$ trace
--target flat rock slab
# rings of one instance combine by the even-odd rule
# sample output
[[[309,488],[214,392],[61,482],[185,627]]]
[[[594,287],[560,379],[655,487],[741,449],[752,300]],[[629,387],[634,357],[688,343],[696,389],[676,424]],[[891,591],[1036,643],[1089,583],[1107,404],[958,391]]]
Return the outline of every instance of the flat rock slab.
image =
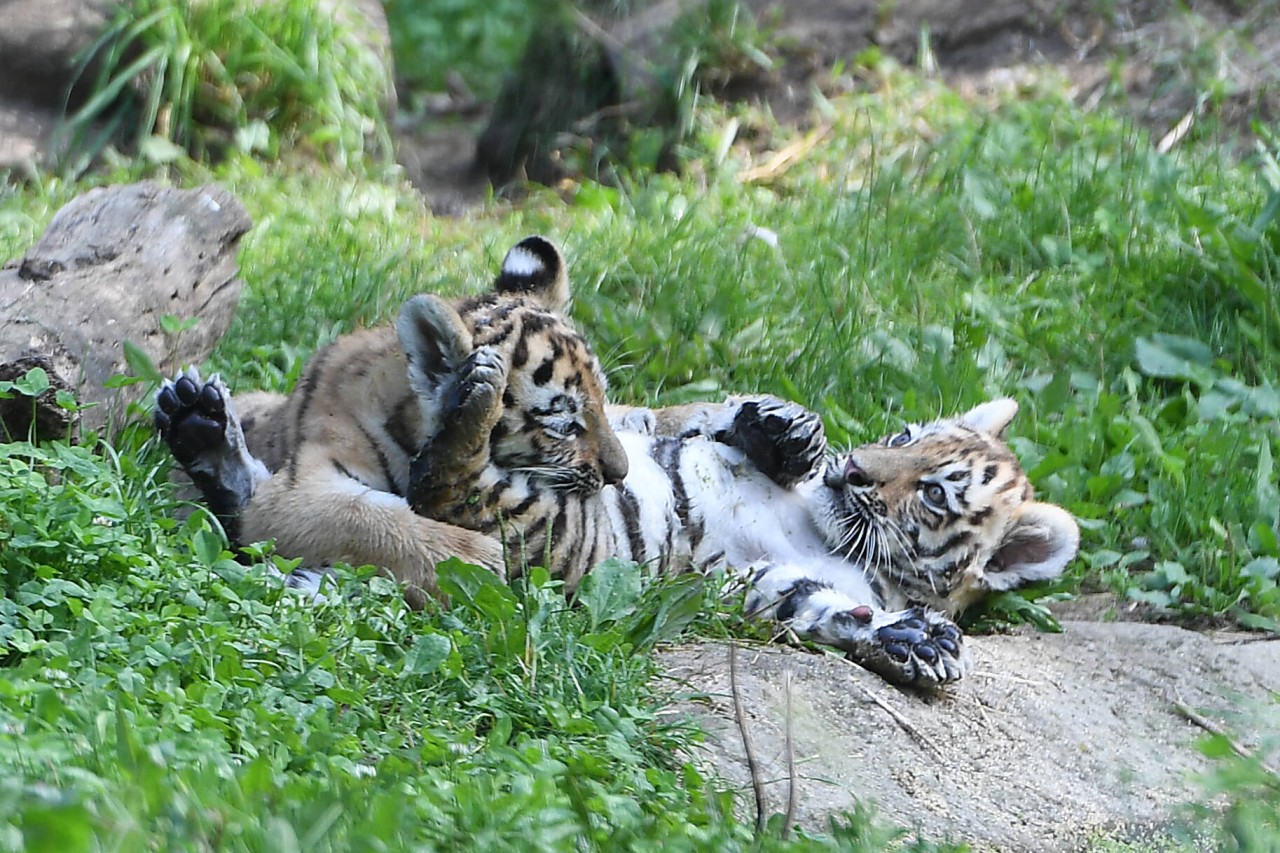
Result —
[[[1205,799],[1195,777],[1212,768],[1196,744],[1207,733],[1176,710],[1176,701],[1224,727],[1246,747],[1279,751],[1280,710],[1273,693],[1280,688],[1280,642],[1216,638],[1169,626],[1129,623],[1065,622],[1063,634],[1023,634],[969,638],[977,664],[971,678],[935,697],[903,692],[838,657],[773,646],[738,648],[738,688],[765,787],[769,813],[785,811],[788,789],[784,742],[789,697],[799,823],[817,832],[826,829],[828,817],[853,808],[855,800],[874,803],[880,819],[913,829],[932,840],[966,841],[980,849],[1016,851],[1073,850],[1095,838],[1133,839],[1176,822],[1181,805]],[[709,643],[672,650],[662,656],[670,676],[688,684],[696,697],[679,702],[675,710],[692,716],[710,735],[704,758],[751,799],[751,787],[730,687],[727,644]]]

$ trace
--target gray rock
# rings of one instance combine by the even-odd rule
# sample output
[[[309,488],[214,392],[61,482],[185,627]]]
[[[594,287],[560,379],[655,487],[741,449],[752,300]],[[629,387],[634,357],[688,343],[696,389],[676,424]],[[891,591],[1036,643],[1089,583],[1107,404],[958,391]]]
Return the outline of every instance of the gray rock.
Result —
[[[1195,745],[1206,733],[1176,710],[1177,701],[1225,727],[1248,747],[1276,751],[1280,710],[1270,692],[1280,686],[1280,641],[1238,642],[1239,638],[1214,638],[1170,626],[1129,623],[1066,622],[1063,633],[970,637],[977,671],[948,693],[931,697],[900,691],[843,659],[773,646],[738,649],[738,686],[771,812],[785,811],[790,776],[785,758],[788,683],[799,823],[818,832],[826,829],[828,817],[851,808],[855,800],[875,803],[879,817],[935,840],[967,841],[980,850],[1023,851],[1073,850],[1094,838],[1133,839],[1167,827],[1181,816],[1180,805],[1207,799],[1195,778],[1212,766]],[[683,647],[662,655],[668,673],[705,699],[681,701],[674,711],[692,716],[710,733],[711,742],[697,758],[714,766],[753,802],[740,731],[735,722],[725,643]]]
[[[127,371],[123,345],[127,340],[143,351],[161,371],[171,375],[180,365],[202,361],[229,327],[241,290],[235,258],[239,239],[250,227],[249,215],[231,194],[217,185],[182,191],[148,182],[90,190],[65,206],[55,216],[42,238],[22,257],[0,268],[0,366],[36,357],[59,385],[73,392],[81,404],[98,404],[82,413],[82,427],[95,429],[119,423],[127,405],[139,399],[145,387],[138,383],[115,389],[104,388],[107,378]],[[165,332],[160,322],[168,315],[179,321],[195,318],[194,327],[173,333]],[[26,423],[5,419],[12,435],[25,435]]]

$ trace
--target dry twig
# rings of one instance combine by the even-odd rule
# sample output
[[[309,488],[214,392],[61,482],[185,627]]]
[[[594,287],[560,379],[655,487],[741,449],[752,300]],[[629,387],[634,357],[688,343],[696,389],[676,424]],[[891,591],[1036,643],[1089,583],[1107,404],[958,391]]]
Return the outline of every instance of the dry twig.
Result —
[[[733,701],[735,719],[740,731],[756,804],[756,830],[758,834],[764,830],[766,809],[765,801],[764,786],[760,773],[753,742],[747,726],[745,712],[738,685],[737,643],[731,640],[729,646],[729,670],[731,694]]]
[[[799,162],[822,140],[829,134],[832,128],[830,124],[819,127],[776,152],[763,164],[749,168],[741,173],[740,180],[745,183],[775,180]]]
[[[930,752],[937,760],[943,760],[944,756],[938,748],[930,741],[904,716],[869,688],[859,682],[855,679],[851,679],[873,702],[890,716],[896,724],[923,748]],[[852,666],[858,666],[857,664],[842,658],[837,658]]]
[[[1232,737],[1223,726],[1197,712],[1185,703],[1175,688],[1173,688],[1173,696],[1168,698],[1176,712],[1185,719],[1212,734],[1223,737],[1234,752],[1243,758],[1252,759],[1256,757],[1254,752],[1241,744]],[[1274,776],[1280,777],[1280,773],[1259,758],[1259,766],[1268,773]]]

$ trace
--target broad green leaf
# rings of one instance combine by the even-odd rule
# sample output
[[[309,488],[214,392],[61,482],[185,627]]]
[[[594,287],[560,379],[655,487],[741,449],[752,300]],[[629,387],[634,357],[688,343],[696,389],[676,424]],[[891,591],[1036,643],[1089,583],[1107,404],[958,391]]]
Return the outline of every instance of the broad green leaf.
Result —
[[[147,353],[131,341],[126,340],[122,344],[126,362],[134,375],[144,380],[160,383],[164,378]]]
[[[637,649],[646,650],[661,642],[676,638],[702,611],[705,580],[701,575],[687,574],[662,584],[657,594],[657,601],[647,600],[637,616],[637,621],[628,634],[628,639]]]
[[[491,622],[499,622],[509,619],[517,610],[517,600],[514,593],[506,583],[492,572],[481,567],[468,564],[456,558],[452,558],[437,565],[437,577],[440,588],[450,600],[452,606],[465,608],[485,617]]]
[[[1189,381],[1204,386],[1212,384],[1214,373],[1211,367],[1212,352],[1206,344],[1186,336],[1158,333],[1148,338],[1139,338],[1135,344],[1135,356],[1139,371],[1148,377]]]
[[[641,595],[640,566],[634,562],[616,559],[609,559],[600,564],[584,577],[576,592],[576,600],[590,615],[592,630],[607,622],[613,622],[634,612]]]
[[[426,633],[418,636],[404,657],[400,676],[423,675],[434,673],[447,658],[452,646],[448,637],[439,633]]]
[[[13,382],[14,389],[29,397],[37,397],[46,391],[51,385],[47,372],[42,367],[33,367],[22,377]]]

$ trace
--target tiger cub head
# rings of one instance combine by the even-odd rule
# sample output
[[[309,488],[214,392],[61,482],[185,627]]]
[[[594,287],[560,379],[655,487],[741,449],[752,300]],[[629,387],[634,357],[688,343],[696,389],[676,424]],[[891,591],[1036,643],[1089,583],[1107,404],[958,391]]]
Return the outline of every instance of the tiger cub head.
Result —
[[[832,458],[825,469],[815,515],[831,547],[871,571],[894,607],[917,601],[955,615],[988,593],[1058,576],[1078,551],[1079,531],[1075,519],[1061,507],[1033,500],[1034,490],[1002,435],[1019,408],[1012,399],[1000,399],[982,404],[958,417],[907,427],[901,432]]]
[[[410,383],[420,403],[427,435],[437,432],[439,415],[459,391],[452,379],[475,350],[486,346],[505,363],[505,386],[501,389],[500,412],[489,428],[490,462],[501,469],[526,473],[532,480],[553,488],[590,494],[627,476],[627,457],[605,414],[606,378],[589,345],[564,317],[570,294],[564,260],[555,246],[543,237],[525,237],[507,253],[491,292],[452,303],[433,295],[416,295],[403,306],[396,329],[408,357]]]

